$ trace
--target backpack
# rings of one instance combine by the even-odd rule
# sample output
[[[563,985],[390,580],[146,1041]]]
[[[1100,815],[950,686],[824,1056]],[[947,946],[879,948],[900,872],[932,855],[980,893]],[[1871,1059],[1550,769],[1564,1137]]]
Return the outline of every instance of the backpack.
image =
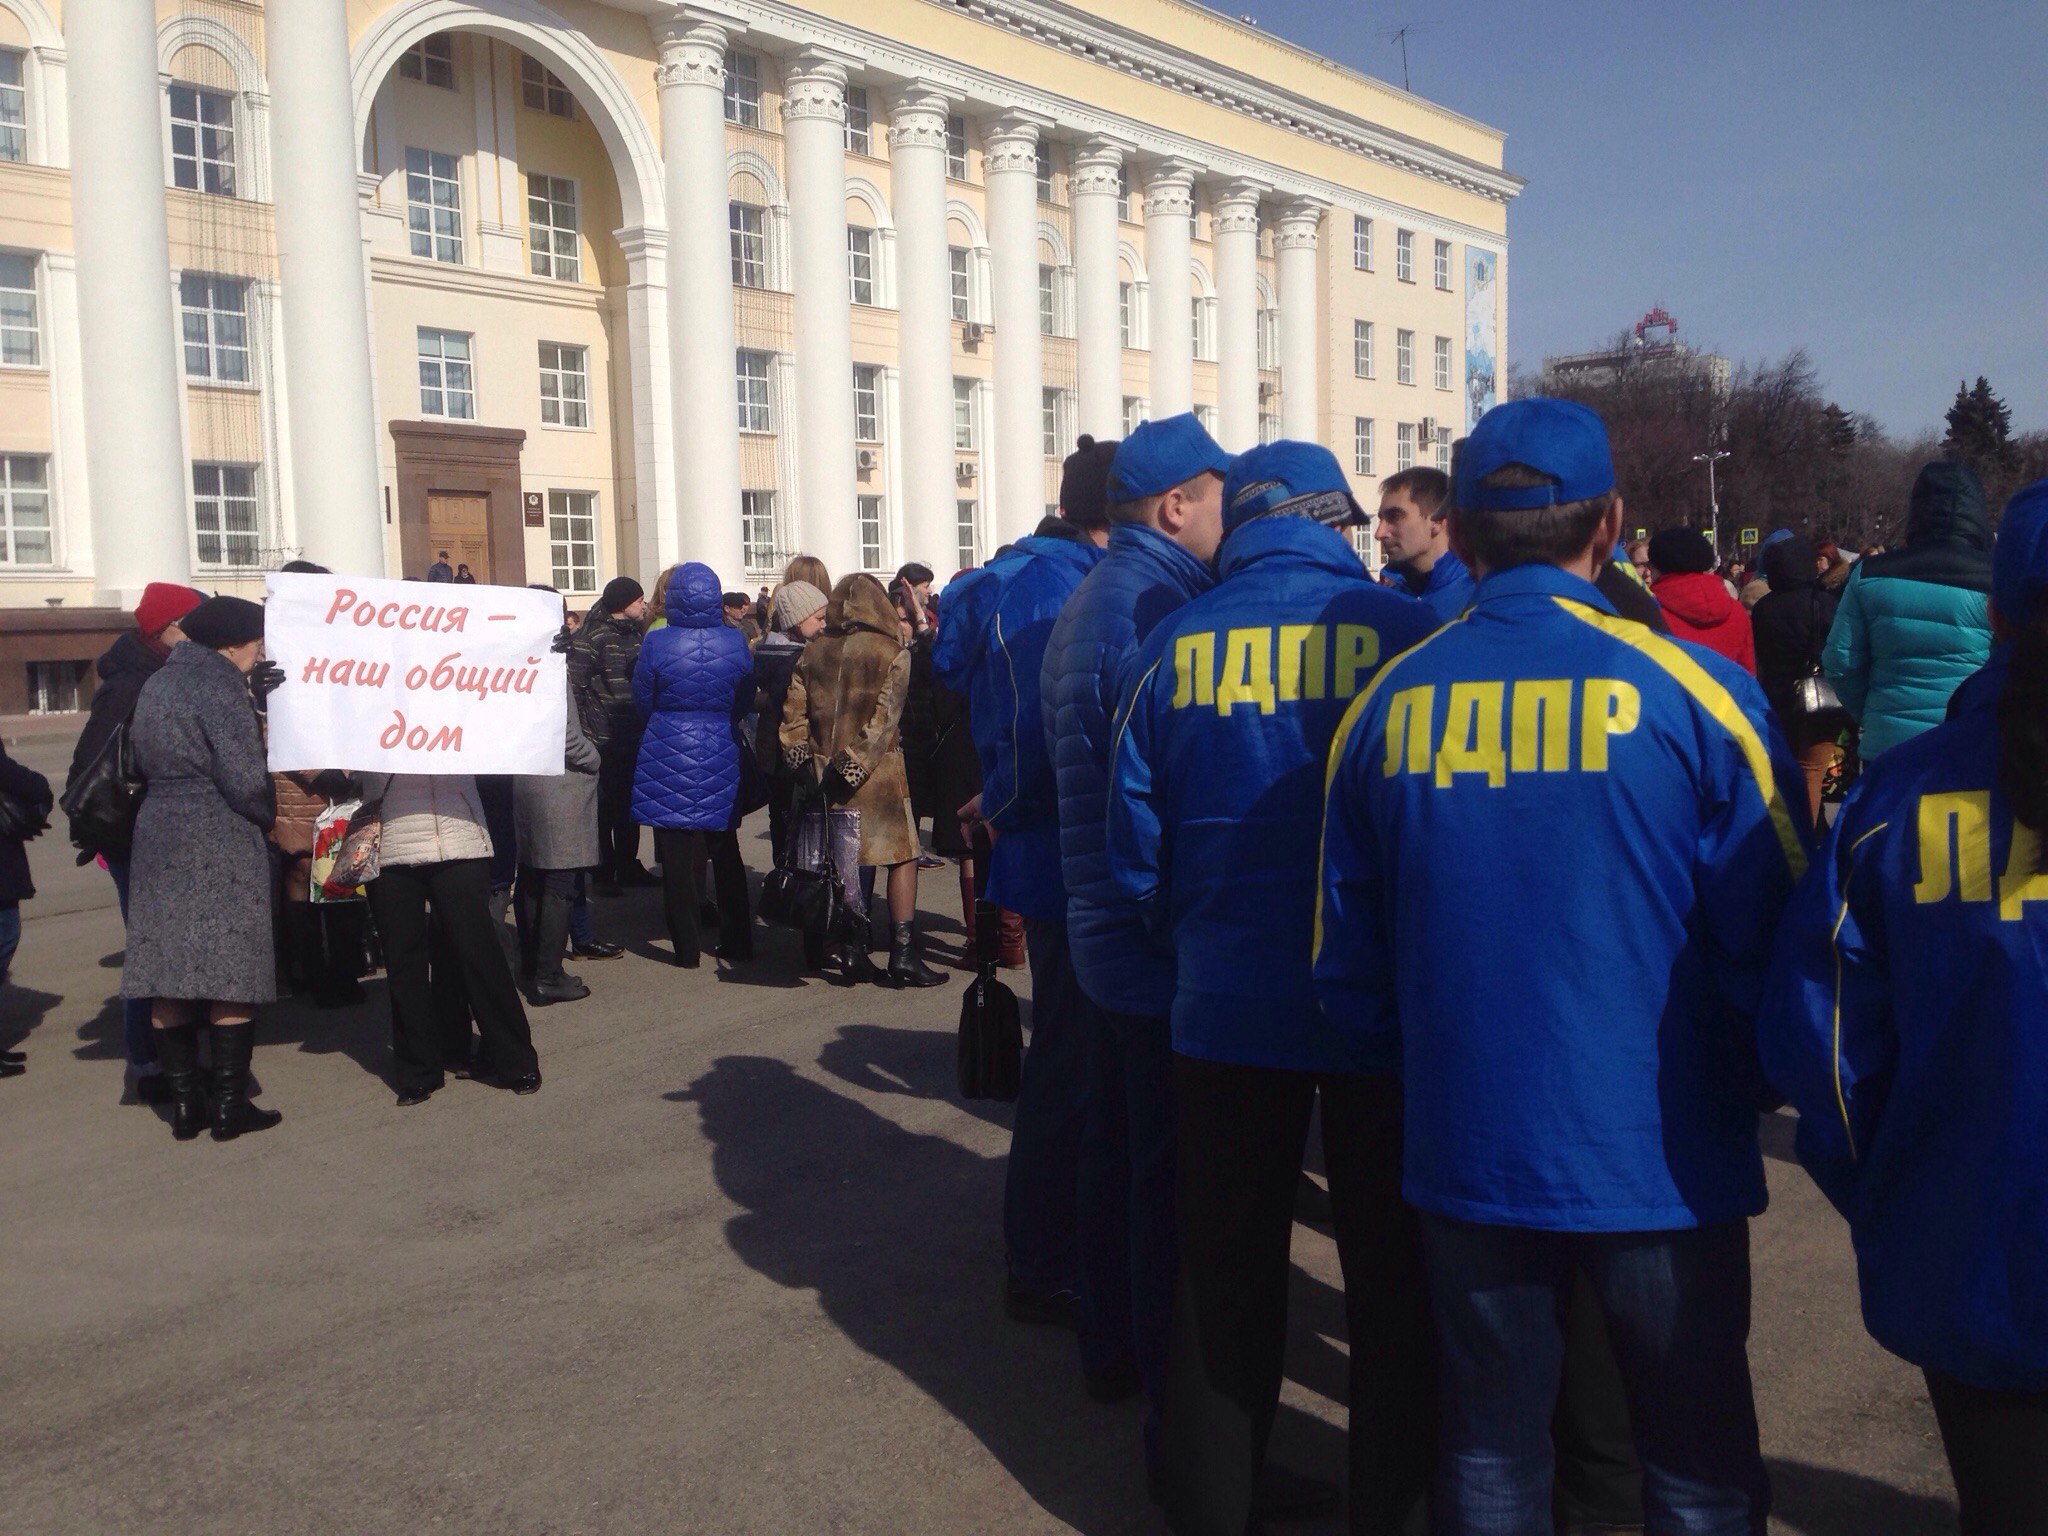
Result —
[[[58,803],[68,818],[72,844],[80,850],[80,865],[97,855],[127,856],[136,820],[147,786],[135,768],[129,740],[129,721],[115,726],[97,754],[71,780]]]

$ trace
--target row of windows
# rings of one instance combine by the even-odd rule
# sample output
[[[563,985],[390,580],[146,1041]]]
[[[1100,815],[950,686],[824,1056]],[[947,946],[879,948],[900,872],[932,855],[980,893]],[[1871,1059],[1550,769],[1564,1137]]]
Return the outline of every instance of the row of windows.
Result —
[[[401,55],[398,66],[399,77],[450,90],[457,89],[453,33],[440,33],[421,40]],[[573,121],[576,112],[573,94],[567,85],[536,58],[521,56],[521,100],[526,108]]]
[[[743,563],[750,573],[771,573],[783,567],[790,553],[780,525],[778,492],[766,489],[742,490],[740,512]],[[861,495],[856,498],[856,521],[860,565],[869,571],[883,567],[885,500],[877,495]],[[957,555],[962,568],[978,565],[981,556],[978,502],[971,499],[956,500]]]
[[[1419,444],[1433,451],[1436,467],[1447,473],[1451,470],[1452,429],[1429,424],[1429,434],[1424,431],[1425,424],[1398,423],[1396,429],[1395,472],[1415,467]],[[1375,444],[1376,423],[1372,417],[1355,417],[1353,439],[1353,471],[1360,476],[1377,476]]]
[[[1364,215],[1353,215],[1353,260],[1355,270],[1374,271],[1375,228],[1373,219]],[[1403,282],[1414,282],[1415,235],[1412,230],[1396,229],[1396,278]],[[1436,289],[1447,292],[1452,290],[1452,242],[1436,238],[1433,242],[1433,281]]]
[[[477,417],[473,334],[421,326],[417,331],[417,359],[420,387],[420,409],[423,416],[454,420],[473,420]],[[543,341],[538,344],[540,416],[544,425],[581,429],[590,427],[588,350],[585,346]]]
[[[1369,320],[1354,320],[1353,348],[1355,377],[1370,380],[1376,377],[1375,341],[1375,324]],[[1438,390],[1453,390],[1453,341],[1449,336],[1436,336],[1433,345],[1433,384]],[[1415,384],[1415,331],[1407,329],[1396,329],[1396,382],[1405,385]]]

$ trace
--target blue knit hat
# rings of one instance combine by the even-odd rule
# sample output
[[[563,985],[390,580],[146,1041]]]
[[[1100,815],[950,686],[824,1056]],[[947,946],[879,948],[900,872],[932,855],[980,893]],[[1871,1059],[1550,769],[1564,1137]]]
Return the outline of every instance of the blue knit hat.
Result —
[[[1365,515],[1350,488],[1348,479],[1332,452],[1316,443],[1294,440],[1282,440],[1252,448],[1235,459],[1226,476],[1223,491],[1225,536],[1254,519],[1277,515],[1306,517],[1330,527],[1365,522]]]

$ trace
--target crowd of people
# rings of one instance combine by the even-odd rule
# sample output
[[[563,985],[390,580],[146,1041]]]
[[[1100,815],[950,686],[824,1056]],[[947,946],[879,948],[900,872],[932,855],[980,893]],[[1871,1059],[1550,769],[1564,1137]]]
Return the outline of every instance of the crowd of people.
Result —
[[[1005,1309],[1019,1323],[1072,1327],[1089,1396],[1146,1399],[1140,1466],[1176,1532],[1231,1536],[1336,1509],[1341,1490],[1268,1458],[1286,1345],[1290,1238],[1318,1119],[1350,1334],[1348,1513],[1353,1532],[1519,1536],[1553,1529],[1762,1534],[1770,1505],[1747,1356],[1750,1219],[1765,1206],[1759,1116],[1790,1102],[1802,1161],[1851,1226],[1871,1333],[1925,1372],[1971,1536],[2048,1530],[2048,1161],[2035,1125],[2048,1099],[2048,481],[2017,494],[1993,543],[1982,488],[1962,464],[1929,464],[1915,488],[1905,547],[1853,560],[1798,529],[1772,535],[1755,572],[1721,571],[1712,544],[1682,526],[1629,546],[1604,424],[1582,405],[1528,398],[1488,411],[1442,470],[1404,469],[1380,488],[1376,582],[1352,539],[1373,521],[1327,449],[1289,440],[1227,455],[1190,413],[1081,445],[1065,464],[1058,513],[938,591],[930,567],[833,577],[808,556],[751,599],[698,562],[611,583],[559,636],[570,683],[562,772],[515,778],[267,770],[262,606],[157,584],[107,655],[63,799],[81,855],[106,866],[128,923],[123,1030],[139,1101],[168,1104],[174,1137],[230,1139],[280,1122],[248,1094],[255,1011],[285,987],[324,1007],[360,1004],[370,969],[385,971],[398,1105],[423,1104],[454,1074],[532,1094],[542,1078],[526,1011],[590,995],[566,964],[618,957],[592,920],[629,887],[658,888],[673,964],[758,965],[741,823],[763,808],[777,865],[827,877],[849,922],[806,934],[802,963],[840,985],[937,986],[918,925],[920,873],[957,863],[967,964],[1030,964],[1032,1004],[1004,1193]],[[21,844],[50,812],[49,786],[0,754],[0,945],[11,957],[29,884]],[[338,807],[377,830],[379,865],[362,901],[314,899],[313,830]]]

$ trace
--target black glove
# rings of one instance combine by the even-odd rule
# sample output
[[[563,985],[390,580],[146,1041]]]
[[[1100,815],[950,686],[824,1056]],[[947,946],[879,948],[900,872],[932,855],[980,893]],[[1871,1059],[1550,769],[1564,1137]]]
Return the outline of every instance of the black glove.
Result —
[[[331,802],[338,803],[359,797],[360,788],[353,776],[341,770],[322,770],[311,780],[313,791]]]
[[[259,707],[263,706],[269,695],[286,682],[287,678],[283,668],[274,662],[266,660],[257,664],[248,675],[248,686]]]
[[[565,621],[552,640],[550,648],[553,654],[564,655],[568,653],[573,642],[574,632]]]

